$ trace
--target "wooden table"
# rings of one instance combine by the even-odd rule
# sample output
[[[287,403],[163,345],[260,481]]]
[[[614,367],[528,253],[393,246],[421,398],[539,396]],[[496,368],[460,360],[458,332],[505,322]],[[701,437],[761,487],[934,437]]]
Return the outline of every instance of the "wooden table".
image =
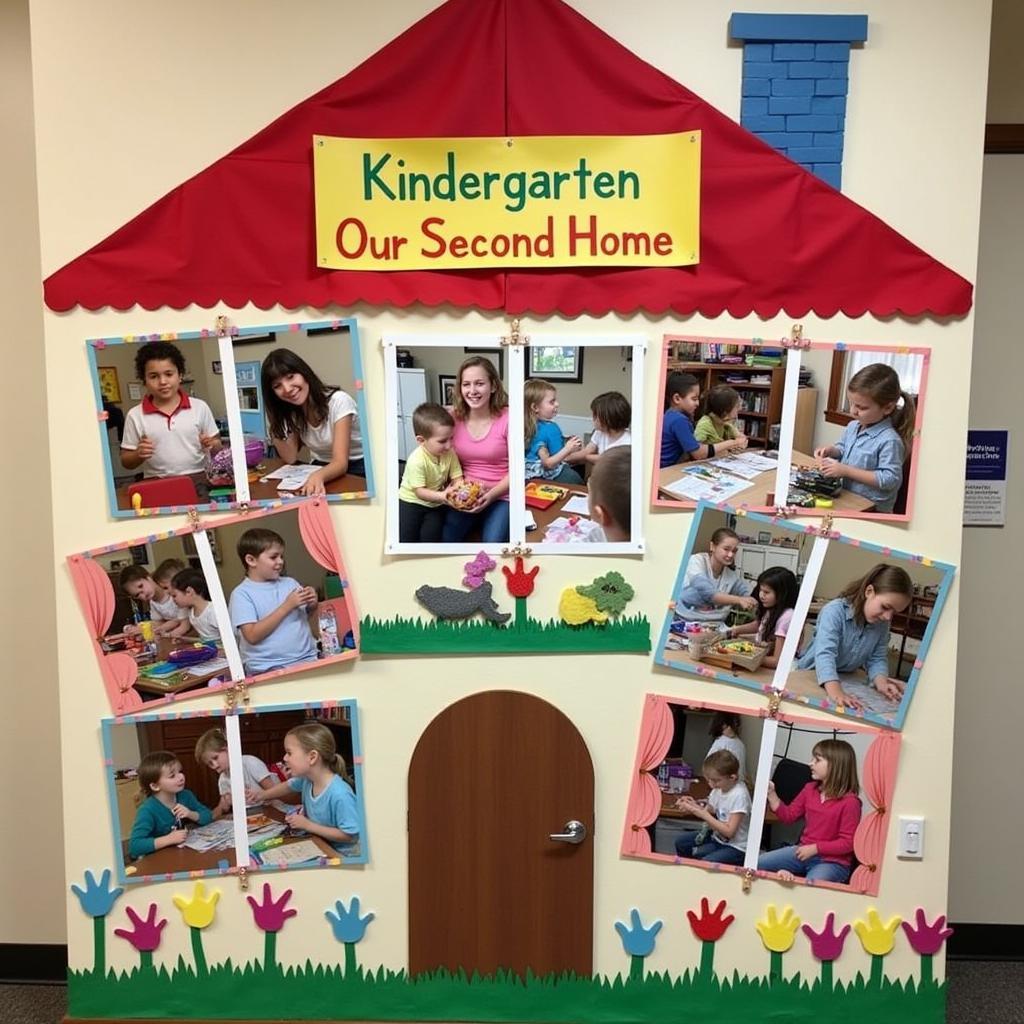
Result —
[[[345,493],[361,493],[366,491],[366,479],[362,476],[348,474],[326,483],[326,495],[333,495]],[[284,494],[294,494],[299,492],[282,492],[277,489],[277,480],[262,482],[257,478],[250,481],[250,499],[254,501],[261,500],[276,500]],[[276,458],[264,458],[255,470],[262,477],[285,465],[284,459]]]
[[[172,847],[163,848],[130,863],[134,866],[138,875],[158,875],[170,873],[218,869],[221,862],[226,860],[231,867],[235,867],[234,847],[220,850],[200,852],[184,847]],[[326,857],[335,857],[339,854],[322,838],[309,834],[291,836],[283,834],[283,846],[310,839]],[[284,811],[270,805],[263,805],[258,811],[277,821],[285,821]]]
[[[527,542],[542,543],[546,538],[547,529],[555,519],[562,515],[565,504],[575,495],[588,496],[588,488],[584,485],[577,485],[557,483],[553,481],[538,481],[562,488],[567,491],[564,497],[558,499],[544,509],[527,506],[527,510],[532,513],[537,526],[536,530],[532,530],[527,533]]]
[[[230,673],[226,667],[204,672],[204,663],[199,663],[194,666],[184,668],[174,673],[158,678],[152,678],[139,674],[135,687],[140,693],[158,695],[176,694],[188,690],[205,686],[211,679],[222,675],[227,679]],[[171,651],[195,644],[199,638],[158,638],[157,662],[165,661]],[[223,647],[218,643],[218,659],[224,659]]]
[[[775,668],[761,667],[754,671],[749,670],[734,663],[732,669],[724,669],[717,665],[713,665],[707,662],[695,662],[691,658],[688,650],[663,650],[663,656],[666,661],[672,663],[687,663],[693,667],[693,671],[697,672],[697,666],[702,665],[715,671],[727,672],[743,682],[758,686],[771,685],[774,677]],[[723,640],[727,638],[723,633]]]
[[[675,802],[682,796],[688,796],[696,800],[707,800],[710,793],[710,789],[704,779],[699,777],[692,779],[688,793],[679,793],[661,792],[661,807],[658,817],[698,821],[699,819],[689,811],[675,807]],[[769,807],[765,808],[765,823],[772,824],[778,821],[777,815]]]
[[[769,504],[769,497],[775,494],[776,470],[768,470],[751,479],[749,487],[737,493],[727,500],[732,505],[741,504],[753,509],[767,509],[775,507],[774,500]],[[698,465],[703,465],[705,460],[680,463],[660,469],[658,473],[658,492],[660,497],[681,502],[686,501],[666,488],[680,479],[686,469]],[[874,506],[873,501],[844,489],[834,498],[832,508],[816,510],[823,514],[830,511],[834,513],[870,511]],[[801,468],[816,468],[817,462],[812,456],[793,450],[791,463]]]

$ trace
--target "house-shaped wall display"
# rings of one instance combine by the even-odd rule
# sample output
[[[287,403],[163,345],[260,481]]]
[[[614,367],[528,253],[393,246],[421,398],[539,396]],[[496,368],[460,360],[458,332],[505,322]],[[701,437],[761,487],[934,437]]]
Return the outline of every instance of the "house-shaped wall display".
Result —
[[[858,70],[867,107],[889,96],[907,62],[965,97],[953,111],[920,89],[924,108],[884,157],[937,180],[923,181],[913,203],[886,170],[844,169],[844,195],[740,126],[739,49],[727,36],[730,5],[654,3],[643,24],[612,0],[400,0],[407,28],[369,56],[368,12],[317,7],[307,31],[337,39],[338,56],[276,50],[278,32],[296,13],[267,8],[267,22],[247,25],[276,54],[263,64],[234,57],[217,71],[246,76],[266,126],[166,192],[147,176],[149,206],[58,269],[43,263],[52,470],[77,500],[55,503],[54,548],[63,556],[87,551],[102,609],[83,596],[87,622],[126,628],[124,657],[147,660],[169,644],[147,602],[118,589],[152,569],[157,542],[222,581],[218,622],[234,592],[267,549],[280,577],[295,577],[310,609],[345,599],[349,638],[336,615],[313,616],[309,671],[236,672],[216,686],[161,696],[157,715],[118,701],[116,674],[100,675],[95,648],[104,640],[84,628],[71,572],[58,578],[71,1020],[664,1021],[680,1014],[777,1012],[796,1022],[942,1020],[945,857],[940,838],[948,821],[943,772],[922,782],[922,763],[946,765],[952,744],[958,558],[976,223],[954,218],[949,238],[940,229],[953,190],[973,204],[980,193],[980,144],[977,158],[966,141],[947,164],[936,138],[983,117],[988,24],[965,10],[934,16],[932,39],[881,0],[867,0],[873,67]],[[527,525],[513,541],[463,551],[388,550],[387,503],[421,443],[415,408],[457,404],[463,382],[431,359],[436,351],[456,365],[482,358],[498,377],[486,394],[521,394],[538,338],[551,354],[551,389],[571,414],[581,453],[590,442],[598,394],[627,392],[645,410],[629,427],[644,454],[642,493],[657,449],[667,337],[759,352],[785,343],[796,371],[803,338],[828,338],[836,348],[929,351],[927,426],[915,445],[915,510],[912,523],[855,519],[836,528],[822,505],[792,526],[785,509],[705,505],[766,567],[784,561],[794,577],[814,579],[828,547],[833,601],[853,564],[894,553],[949,570],[941,597],[915,591],[900,611],[909,624],[893,670],[913,666],[914,700],[898,735],[849,708],[782,705],[782,679],[760,688],[726,685],[731,666],[667,669],[648,654],[647,623],[663,623],[694,515],[642,501],[635,549],[553,556]],[[313,139],[493,140],[700,135],[699,260],[687,266],[324,270],[317,263]],[[249,360],[306,326],[328,344],[341,323],[357,322],[362,347],[357,382],[375,483],[361,501],[321,503],[345,551],[344,568],[313,558],[298,568],[300,546],[246,532],[291,512],[290,497],[255,512],[243,502],[218,530],[219,511],[173,501],[159,527],[134,522],[127,533],[106,512],[87,339],[123,345],[197,338],[205,373],[232,367],[204,344],[248,346]],[[766,812],[768,781],[781,761],[797,763],[797,774],[820,742],[856,747],[861,816],[832,858],[854,880],[791,886],[784,875],[758,868],[758,850],[779,844],[810,847],[785,811]],[[68,15],[84,63],[37,50],[41,184],[60,175],[50,153],[74,119],[96,114],[112,41],[84,15]],[[191,832],[206,813],[161,812],[157,779],[139,771],[147,756],[168,752],[193,800],[231,816],[191,842],[201,845],[202,870],[189,871],[189,849],[172,848],[141,876],[130,850],[138,801],[151,815]],[[696,833],[718,802],[711,781],[746,787],[760,799],[742,862],[718,869],[675,855],[680,833]],[[425,606],[443,588],[443,613],[467,610],[476,653],[429,650],[402,636],[375,647],[373,623],[422,632]],[[170,90],[158,22],[143,12],[117,42],[155,70],[141,92]],[[352,778],[358,838],[311,811],[329,774]],[[587,648],[587,637],[605,637],[601,616],[580,616],[629,590],[620,630],[636,620],[636,642]],[[719,713],[739,714],[746,761],[706,763]],[[233,777],[224,790],[210,716],[226,720],[227,764],[249,765],[257,787],[275,790],[262,808],[261,793]],[[928,818],[928,852],[900,857],[894,822],[903,814]],[[527,655],[514,639],[532,619],[571,642]],[[312,82],[332,82],[288,109],[288,70],[308,60]],[[566,533],[596,514],[583,464]],[[53,246],[59,192],[40,188],[45,255]],[[809,642],[818,608],[808,590],[800,610],[808,633],[784,648],[784,661]],[[524,448],[529,409],[511,408],[503,429]],[[396,390],[406,430],[384,420],[386,391]],[[305,843],[318,852],[310,870],[290,871]],[[898,230],[870,210],[905,207]],[[689,658],[674,647],[670,620],[656,652]],[[694,555],[714,542],[694,527]],[[259,876],[230,851],[248,848]],[[69,60],[81,94],[66,94]],[[865,138],[863,125],[847,124],[847,138]]]

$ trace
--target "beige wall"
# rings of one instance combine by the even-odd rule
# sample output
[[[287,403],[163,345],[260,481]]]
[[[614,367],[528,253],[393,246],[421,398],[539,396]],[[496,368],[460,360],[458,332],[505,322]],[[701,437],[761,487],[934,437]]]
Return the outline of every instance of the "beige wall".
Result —
[[[2,342],[11,376],[0,411],[5,446],[4,465],[9,479],[19,479],[17,491],[6,494],[2,516],[6,552],[5,579],[0,600],[0,641],[4,650],[4,712],[0,719],[0,750],[18,777],[30,780],[30,810],[26,806],[26,789],[19,785],[3,787],[0,811],[8,841],[0,843],[0,876],[4,881],[0,910],[0,943],[58,943],[65,940],[64,906],[56,649],[53,643],[55,602],[49,445],[45,425],[47,402],[39,276],[39,247],[35,176],[36,168],[27,0],[0,2],[0,122],[6,146],[4,184],[0,194],[0,221],[3,225],[3,243],[0,247],[0,300],[4,321]],[[14,839],[27,813],[34,821],[32,842]],[[79,372],[85,361],[73,360]]]
[[[311,0],[301,17],[269,0],[182,1],[171,19],[160,6],[113,0],[101,7],[32,0],[42,259],[47,274],[306,96],[336,78],[434,5],[426,0],[394,0],[361,19],[331,0]],[[361,963],[404,967],[407,949],[405,790],[409,753],[430,719],[454,700],[488,686],[514,686],[552,701],[576,723],[595,757],[598,820],[606,823],[596,843],[595,969],[610,974],[622,970],[622,948],[610,924],[634,905],[650,916],[665,914],[666,870],[620,859],[618,845],[644,692],[668,689],[687,699],[707,699],[707,682],[654,672],[641,656],[603,657],[598,685],[588,658],[493,659],[486,663],[437,659],[363,659],[351,672],[325,671],[268,686],[254,695],[256,703],[355,697],[362,713],[373,862],[357,872],[295,872],[295,904],[308,911],[354,890],[378,918],[360,948]],[[851,197],[969,279],[975,272],[988,3],[862,0],[878,39],[855,53],[844,182]],[[944,561],[958,562],[961,537],[955,482],[962,478],[967,411],[962,382],[969,367],[973,320],[900,322],[804,317],[806,336],[934,346],[933,393],[941,396],[922,443],[918,512],[909,531],[873,521],[855,526],[868,541],[910,545]],[[54,507],[53,539],[58,554],[138,535],[137,524],[109,521],[97,479],[97,450],[76,432],[92,402],[78,363],[65,357],[83,336],[192,329],[211,325],[216,310],[133,310],[45,314],[48,392],[62,399],[49,407],[55,477],[77,500]],[[883,914],[945,909],[956,634],[941,629],[905,731],[904,756],[892,811],[927,816],[928,853],[923,863],[888,863],[877,906]],[[60,692],[67,792],[65,864],[69,877],[112,862],[112,838],[95,824],[104,796],[97,721],[106,709],[88,638],[66,578],[58,573],[57,648],[65,680]],[[575,6],[632,49],[735,117],[739,108],[741,49],[724,45],[730,3],[649,0],[643,20],[615,0],[578,0]],[[361,612],[413,614],[417,584],[452,580],[465,557],[398,560],[383,558],[383,501],[333,508]],[[732,878],[689,872],[673,876],[675,914],[703,897],[728,899],[744,920],[718,943],[716,966],[725,973],[764,956],[752,924],[766,902],[789,903],[805,920],[820,921],[830,908],[847,918],[863,913],[863,900],[760,883],[748,900]],[[378,341],[384,333],[504,332],[506,318],[442,309],[373,310],[354,307],[364,341],[374,449],[383,452],[383,365]],[[689,514],[646,514],[647,557],[616,562],[638,590],[637,604],[657,625],[672,587]],[[181,75],[181,55],[210,39],[225,40],[254,67],[281,69],[281,55],[301,53],[282,73],[218,77]],[[231,883],[224,883],[216,924],[204,938],[208,958],[220,961],[251,931],[251,914]],[[560,589],[607,569],[607,559],[544,559],[543,583],[530,607],[540,619],[554,614]],[[550,332],[643,332],[655,352],[663,332],[679,333],[680,322],[641,316],[543,323]],[[685,325],[696,334],[777,337],[789,333],[790,318],[709,321],[695,315]],[[677,920],[661,936],[647,969],[678,971],[697,962],[692,937]],[[277,953],[283,964],[341,956],[312,930],[286,932]],[[72,965],[91,957],[91,926],[71,898],[67,903]],[[246,309],[229,315],[244,326],[316,318],[314,312]],[[917,970],[917,957],[902,943],[891,956],[886,971],[903,977]],[[146,53],[145,73],[131,80],[111,73],[127,52]],[[160,956],[171,960],[187,950],[187,934],[168,926]],[[179,885],[163,884],[134,894],[167,908]],[[804,945],[787,955],[787,967],[813,973],[815,967]],[[757,695],[731,688],[720,695],[751,710],[764,705]],[[118,969],[134,962],[131,949],[111,947],[108,960]],[[863,969],[863,959],[849,957],[836,966],[839,976]],[[646,400],[658,406],[656,372],[648,368]],[[770,0],[770,10],[792,11],[793,0]],[[210,695],[189,706],[220,706]],[[947,614],[956,620],[955,590]]]

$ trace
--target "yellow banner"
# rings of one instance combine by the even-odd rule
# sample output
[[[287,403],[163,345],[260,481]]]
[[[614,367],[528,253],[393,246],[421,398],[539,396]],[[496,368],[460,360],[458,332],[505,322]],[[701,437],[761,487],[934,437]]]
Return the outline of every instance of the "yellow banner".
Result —
[[[395,270],[596,266],[641,267],[690,265],[699,262],[700,131],[668,135],[628,136],[425,139],[356,139],[313,136],[318,266],[332,269]]]

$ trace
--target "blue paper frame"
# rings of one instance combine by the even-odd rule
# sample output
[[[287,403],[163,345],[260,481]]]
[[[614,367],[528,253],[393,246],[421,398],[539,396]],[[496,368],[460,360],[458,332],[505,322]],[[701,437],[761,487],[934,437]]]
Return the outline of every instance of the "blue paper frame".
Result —
[[[943,574],[932,613],[925,628],[897,715],[892,719],[867,711],[840,710],[826,697],[816,700],[783,692],[784,699],[812,708],[823,710],[852,721],[865,722],[896,731],[901,730],[912,701],[922,669],[957,570],[953,565],[886,546],[859,540],[833,531],[829,535],[830,542],[849,544],[861,549],[875,552],[884,558],[926,566]],[[713,511],[779,527],[798,535],[817,534],[818,525],[749,511],[724,504],[713,504],[703,501],[697,504],[673,586],[672,597],[659,636],[654,658],[655,664],[667,669],[684,672],[706,681],[722,682],[764,694],[772,693],[771,687],[749,681],[723,670],[688,662],[671,662],[663,657],[673,615],[675,597],[681,590],[687,564],[704,514]],[[793,621],[793,628],[803,629],[804,623]]]
[[[360,854],[352,857],[327,858],[287,867],[288,871],[330,867],[335,868],[367,864],[369,860],[369,842],[366,825],[362,743],[357,702],[353,699],[341,699],[334,701],[297,702],[267,705],[231,712],[222,709],[178,711],[120,717],[106,717],[101,720],[104,765],[115,849],[114,859],[119,883],[129,885],[194,879],[200,877],[221,877],[238,875],[238,868],[232,863],[220,868],[146,875],[128,872],[121,850],[121,824],[113,768],[113,726],[135,726],[149,722],[195,718],[224,720],[231,715],[241,716],[262,714],[268,712],[317,710],[344,707],[348,709],[353,756],[349,769],[355,780],[360,829]],[[281,867],[249,864],[248,873],[269,872],[280,873]]]
[[[326,496],[329,503],[336,504],[352,500],[373,499],[376,495],[371,446],[371,432],[364,384],[364,374],[358,325],[354,317],[331,320],[264,325],[232,329],[232,338],[259,337],[273,332],[283,335],[295,330],[347,329],[351,353],[354,378],[353,388],[358,410],[366,476],[366,491]],[[138,513],[131,509],[118,509],[113,470],[107,436],[98,371],[99,355],[106,347],[124,344],[141,344],[152,341],[182,341],[205,340],[216,337],[215,331],[203,330],[92,338],[87,339],[86,348],[94,401],[97,412],[108,502],[111,516],[116,519],[133,519],[141,516],[163,515],[187,512],[188,506],[165,506],[145,509]],[[222,512],[241,509],[242,502],[223,503],[203,503],[195,507],[200,512]],[[297,496],[282,494],[279,498],[249,501],[248,507],[273,507],[295,500]],[[224,388],[234,385],[223,376]]]

